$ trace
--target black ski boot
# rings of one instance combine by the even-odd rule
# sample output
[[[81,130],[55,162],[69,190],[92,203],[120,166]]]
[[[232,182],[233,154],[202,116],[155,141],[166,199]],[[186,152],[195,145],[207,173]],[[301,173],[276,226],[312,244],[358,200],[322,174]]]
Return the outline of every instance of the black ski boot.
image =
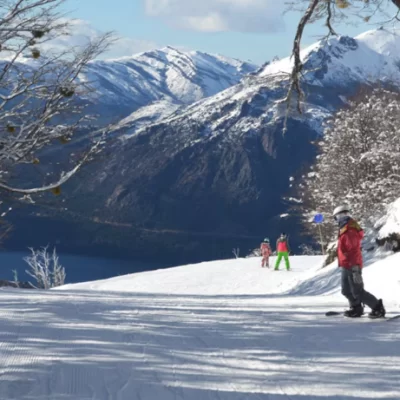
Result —
[[[360,304],[361,305],[353,306],[348,310],[347,309],[344,313],[344,316],[351,318],[355,318],[360,317],[364,314],[364,309],[362,305]]]
[[[383,305],[382,299],[381,298],[378,302],[378,304],[368,315],[368,317],[372,319],[383,318],[385,317],[386,311]]]

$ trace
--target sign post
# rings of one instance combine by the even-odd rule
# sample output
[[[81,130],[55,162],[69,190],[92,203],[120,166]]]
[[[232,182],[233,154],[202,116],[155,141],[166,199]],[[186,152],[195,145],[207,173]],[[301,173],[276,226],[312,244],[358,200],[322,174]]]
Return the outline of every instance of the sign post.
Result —
[[[322,254],[325,255],[323,239],[322,235],[321,224],[323,223],[324,219],[324,218],[323,214],[316,214],[314,217],[313,222],[317,224],[320,236],[320,242],[321,246]]]

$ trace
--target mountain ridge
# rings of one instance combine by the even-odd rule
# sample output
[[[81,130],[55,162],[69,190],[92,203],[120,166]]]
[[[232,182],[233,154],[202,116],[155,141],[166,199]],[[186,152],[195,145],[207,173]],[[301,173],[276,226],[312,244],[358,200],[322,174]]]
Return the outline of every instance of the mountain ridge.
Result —
[[[124,112],[120,119],[125,118],[142,107],[150,105],[156,102],[167,101],[174,105],[187,105],[216,93],[238,83],[247,74],[256,71],[258,67],[253,64],[217,55],[193,51],[180,51],[171,47],[144,52],[133,56],[107,60],[96,60],[90,63],[86,72],[81,78],[92,82],[96,92],[95,99],[98,105],[111,106],[111,115],[115,110],[115,102]]]

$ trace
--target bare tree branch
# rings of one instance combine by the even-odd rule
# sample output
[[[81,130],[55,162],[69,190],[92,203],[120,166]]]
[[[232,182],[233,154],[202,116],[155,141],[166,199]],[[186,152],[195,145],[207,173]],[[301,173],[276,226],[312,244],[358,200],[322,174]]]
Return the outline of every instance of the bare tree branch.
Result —
[[[329,31],[329,35],[336,35],[336,33],[332,26],[332,19],[333,15],[332,4],[329,0],[327,3],[327,13],[326,26],[327,26]]]
[[[303,66],[300,55],[301,45],[301,41],[306,24],[309,22],[320,0],[311,0],[310,5],[301,19],[297,29],[292,52],[292,56],[294,59],[294,64],[291,75],[290,80],[290,84],[288,94],[286,98],[287,106],[287,114],[285,119],[284,130],[285,133],[287,129],[287,120],[290,109],[293,93],[295,90],[298,96],[297,105],[297,109],[300,114],[301,112],[301,100],[303,95],[300,84],[300,76]]]
[[[304,97],[301,87],[301,79],[303,72],[303,64],[300,56],[301,42],[306,25],[320,19],[325,19],[325,24],[328,30],[328,34],[324,38],[337,34],[333,27],[335,21],[342,21],[353,14],[358,17],[362,18],[363,22],[369,22],[372,17],[379,13],[385,15],[385,9],[392,4],[396,6],[398,10],[393,18],[385,23],[395,20],[399,20],[400,6],[400,0],[300,0],[287,2],[290,10],[300,11],[303,14],[298,24],[293,44],[292,56],[294,60],[293,68],[290,76],[288,93],[284,101],[287,101],[287,109],[284,124],[284,133],[287,129],[287,122],[294,93],[297,94],[296,105],[297,111],[301,114],[301,103]],[[304,4],[308,5],[304,9]]]
[[[105,51],[113,40],[112,34],[108,33],[92,41],[82,48],[71,48],[61,51],[50,50],[46,53],[42,52],[41,45],[57,37],[68,34],[68,23],[61,19],[62,15],[58,10],[65,0],[0,0],[0,52],[3,56],[0,62],[0,189],[16,193],[33,194],[57,188],[74,176],[85,163],[100,150],[107,128],[91,133],[101,137],[84,152],[84,156],[53,182],[29,189],[19,188],[9,183],[11,171],[19,164],[31,164],[33,169],[40,161],[40,153],[44,148],[54,146],[55,142],[68,143],[86,125],[93,120],[93,116],[87,115],[86,110],[87,103],[81,100],[93,90],[88,83],[81,79],[89,63]]]
[[[104,139],[100,139],[94,144],[80,161],[76,164],[74,168],[68,172],[63,174],[57,181],[51,184],[39,187],[28,189],[17,188],[9,186],[0,182],[0,188],[11,192],[25,194],[34,194],[49,191],[58,188],[72,178],[90,158],[94,154],[97,152],[102,143]]]

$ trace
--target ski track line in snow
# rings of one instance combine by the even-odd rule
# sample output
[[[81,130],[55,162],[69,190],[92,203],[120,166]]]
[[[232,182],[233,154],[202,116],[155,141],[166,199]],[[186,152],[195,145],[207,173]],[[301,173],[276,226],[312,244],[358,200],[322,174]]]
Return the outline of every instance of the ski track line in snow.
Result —
[[[204,264],[201,269],[209,278],[200,276],[200,270],[170,269],[171,276],[154,272],[148,275],[153,283],[146,283],[144,274],[118,278],[126,285],[131,281],[134,292],[117,292],[115,280],[111,282],[112,291],[106,290],[107,282],[87,284],[94,289],[101,285],[106,285],[101,291],[72,285],[64,290],[49,291],[0,290],[1,357],[0,400],[310,400],[364,400],[375,399],[396,400],[400,399],[400,322],[349,320],[342,318],[328,318],[323,315],[326,310],[343,308],[343,300],[338,293],[323,296],[320,291],[332,293],[326,282],[334,282],[335,270],[320,270],[316,264],[307,266],[312,259],[294,258],[292,273],[278,272],[259,268],[259,260],[234,261],[208,267]],[[303,286],[307,294],[301,295],[298,286]],[[318,296],[312,296],[312,281]],[[169,285],[172,290],[167,293],[161,292]],[[218,272],[227,275],[223,280],[218,276]],[[260,293],[264,281],[266,293]],[[156,292],[147,292],[152,284]],[[188,279],[192,275],[198,286]],[[320,282],[314,277],[321,274]]]
[[[13,302],[8,302],[1,307],[0,314],[1,321],[0,325],[3,327],[0,337],[1,343],[0,348],[2,361],[1,365],[0,384],[0,395],[6,398],[17,398],[25,393],[29,393],[33,385],[32,381],[26,380],[23,382],[16,382],[12,381],[6,388],[3,384],[8,375],[23,372],[23,370],[19,365],[19,360],[23,359],[26,366],[35,364],[36,357],[25,350],[20,344],[26,324],[25,317],[28,313],[33,313],[39,310],[37,306],[37,302],[31,299],[27,299],[27,302],[21,307],[17,309],[12,308]],[[13,329],[7,331],[4,328],[4,321],[12,321]]]

